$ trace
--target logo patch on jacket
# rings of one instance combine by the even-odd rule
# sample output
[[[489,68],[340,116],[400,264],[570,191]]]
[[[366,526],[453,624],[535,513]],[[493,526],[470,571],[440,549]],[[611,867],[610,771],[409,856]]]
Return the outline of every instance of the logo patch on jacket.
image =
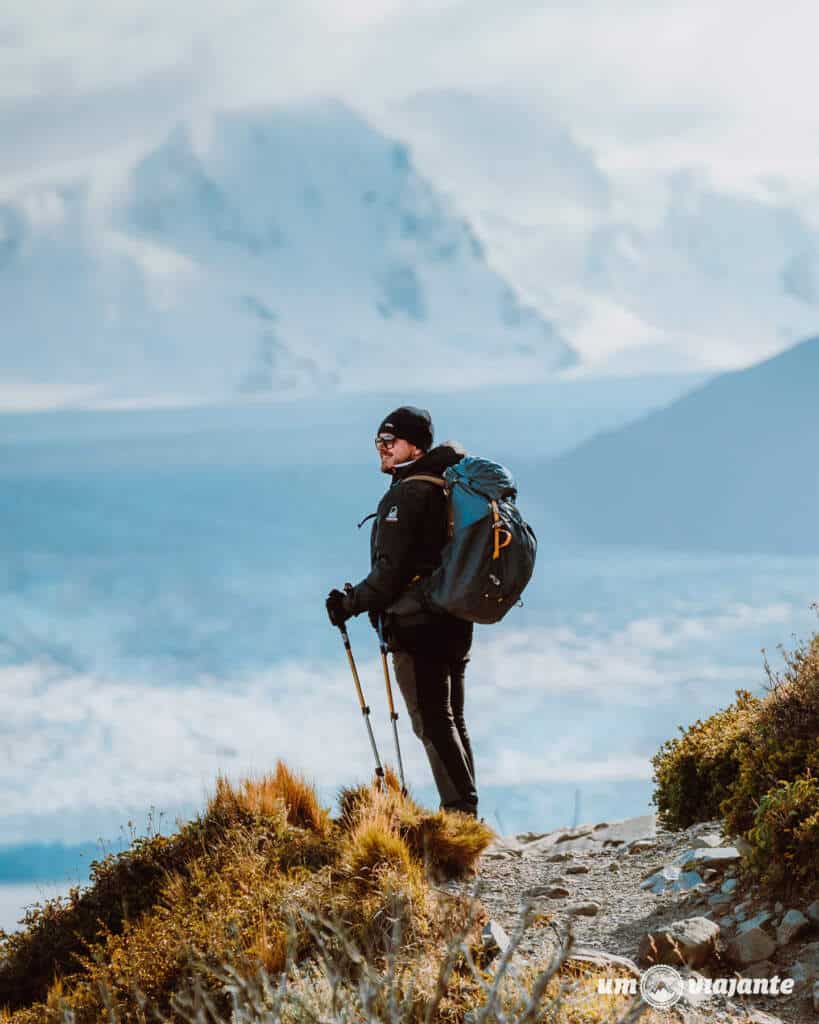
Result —
[[[389,510],[387,515],[384,520],[384,522],[398,522],[398,505],[393,505]]]

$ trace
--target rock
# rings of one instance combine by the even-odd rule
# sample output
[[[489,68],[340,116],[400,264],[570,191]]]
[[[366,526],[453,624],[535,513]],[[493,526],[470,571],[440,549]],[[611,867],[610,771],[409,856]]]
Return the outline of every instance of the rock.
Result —
[[[780,916],[784,911],[784,905],[781,901],[777,901],[774,906],[774,912]]]
[[[731,894],[737,889],[737,882],[736,878],[732,877],[725,880],[722,885],[720,891],[724,894]]]
[[[604,841],[610,839],[616,839],[623,843],[638,839],[656,838],[656,815],[648,814],[613,823],[594,832],[595,841]]]
[[[618,864],[614,861],[610,863],[608,868],[609,872],[619,872],[620,868]]]
[[[481,934],[481,940],[484,951],[490,959],[506,951],[511,941],[508,935],[500,924],[494,920],[490,920],[483,928]]]
[[[799,952],[799,958],[801,962],[805,964],[811,980],[819,979],[819,941],[815,941],[803,946]]]
[[[627,970],[639,980],[642,972],[634,961],[626,957],[589,947],[572,947],[566,958],[567,961],[576,961],[602,967],[621,967]]]
[[[635,854],[652,850],[656,848],[657,844],[654,840],[648,839],[637,839],[628,844],[628,850],[629,854]]]
[[[771,961],[766,959],[748,965],[739,972],[743,978],[771,978],[778,970],[775,964]]]
[[[742,921],[747,917],[747,914],[751,907],[750,901],[743,901],[734,907],[734,914],[737,918],[737,920]]]
[[[805,965],[801,961],[797,961],[790,965],[786,976],[792,978],[794,982],[794,990],[799,991],[809,984],[810,978],[809,973]]]
[[[703,917],[694,917],[674,922],[669,926],[656,931],[646,933],[640,941],[639,958],[642,963],[663,963],[679,966],[681,962],[695,968],[706,963],[713,951],[720,930],[717,924]]]
[[[584,864],[570,864],[565,869],[565,873],[568,875],[584,874],[589,872],[589,867]]]
[[[748,1011],[748,1016],[743,1016],[742,1020],[744,1024],[783,1024],[782,1019],[764,1011],[752,1009]]]
[[[819,1013],[819,979],[815,982],[814,982],[812,995],[813,1007],[815,1012]]]
[[[719,908],[729,905],[732,901],[730,895],[721,893],[715,893],[708,898],[708,904],[713,907]]]
[[[598,852],[642,838],[654,838],[656,834],[656,815],[650,814],[611,823],[604,822],[593,825],[582,825],[572,829],[558,829],[526,844],[525,857],[542,855],[556,852],[555,847],[560,846],[560,852]]]
[[[603,835],[604,829],[594,833],[594,826],[589,823],[572,828],[561,828],[545,834],[525,845],[525,857],[536,856],[558,852],[555,848],[559,846],[561,852],[584,850],[601,846],[592,836]]]
[[[780,925],[777,929],[777,944],[780,946],[785,946],[801,935],[810,927],[810,923],[807,917],[799,911],[794,909],[790,909],[785,914]]]
[[[523,848],[519,842],[515,839],[510,837],[495,837],[484,852],[482,856],[490,860],[502,860],[511,859],[522,855]]]
[[[710,833],[697,836],[692,840],[691,845],[694,849],[701,849],[716,848],[722,846],[723,840],[720,835],[713,833]]]
[[[648,874],[640,883],[640,888],[649,890],[656,894],[660,894],[667,891],[684,892],[691,890],[698,890],[700,886],[704,887],[702,878],[698,872],[683,872],[676,866],[672,864],[664,866],[661,870]]]
[[[701,867],[726,867],[739,861],[740,857],[739,853],[735,847],[719,847],[689,851],[688,856],[682,863],[683,870],[689,870]]]
[[[524,832],[516,835],[515,838],[518,842],[524,844],[532,842],[542,838],[549,833],[529,832]]]
[[[566,911],[571,914],[585,916],[596,916],[602,908],[601,904],[596,901],[591,900],[589,901],[580,901],[567,904]]]
[[[819,925],[819,900],[816,900],[805,909],[805,914],[812,924]]]
[[[569,830],[563,831],[555,838],[554,843],[558,844],[577,839],[590,835],[594,830],[594,826],[589,825],[579,826]]]
[[[763,911],[753,917],[745,920],[740,923],[738,927],[738,933],[743,934],[755,928],[760,928],[771,921],[774,915],[769,911]],[[738,908],[735,908],[735,913]]]
[[[714,879],[719,877],[719,873],[716,869],[712,868],[707,868],[703,871],[702,876],[704,881],[709,882]]]
[[[729,914],[718,919],[717,921],[722,931],[726,931],[732,928],[736,925],[736,921],[734,917]]]
[[[640,883],[640,888],[644,890],[648,889],[656,894],[661,893],[665,891],[670,881],[666,874],[665,869],[656,872],[645,879]]]
[[[559,852],[551,855],[546,858],[547,863],[551,863],[567,861],[572,859],[572,854],[567,851],[563,852]]]
[[[566,897],[570,895],[570,890],[563,885],[554,882],[546,884],[533,886],[524,890],[523,895],[531,898],[546,897],[552,899]]]
[[[727,954],[732,961],[740,965],[748,965],[759,961],[768,959],[776,950],[776,942],[765,932],[759,927],[755,927],[738,935],[728,943]]]

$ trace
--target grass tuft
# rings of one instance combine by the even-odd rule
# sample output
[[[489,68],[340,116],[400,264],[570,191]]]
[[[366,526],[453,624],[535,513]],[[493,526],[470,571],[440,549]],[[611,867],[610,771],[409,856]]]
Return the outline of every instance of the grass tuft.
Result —
[[[330,813],[321,806],[315,788],[302,776],[288,768],[280,759],[274,773],[243,780],[237,788],[221,775],[217,780],[215,796],[209,802],[208,813],[231,821],[244,814],[274,818],[279,818],[284,810],[287,823],[293,826],[308,829],[320,835],[326,835],[330,824]]]

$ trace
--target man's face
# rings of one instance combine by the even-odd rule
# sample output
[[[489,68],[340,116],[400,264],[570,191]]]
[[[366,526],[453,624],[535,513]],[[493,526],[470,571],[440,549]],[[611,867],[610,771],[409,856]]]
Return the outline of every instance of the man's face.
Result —
[[[395,466],[413,459],[419,451],[415,446],[403,439],[397,438],[390,442],[380,439],[377,443],[377,449],[380,460],[380,468],[382,473],[391,474]]]

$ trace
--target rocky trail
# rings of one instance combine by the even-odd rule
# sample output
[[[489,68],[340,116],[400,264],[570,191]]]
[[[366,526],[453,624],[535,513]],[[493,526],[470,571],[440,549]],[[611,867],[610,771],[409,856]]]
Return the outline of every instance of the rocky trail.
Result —
[[[720,821],[701,823],[679,833],[659,829],[654,814],[619,821],[496,839],[480,859],[475,880],[445,883],[440,887],[449,892],[477,892],[491,920],[484,930],[486,943],[503,945],[519,923],[525,899],[531,901],[535,912],[552,917],[551,926],[528,928],[517,951],[522,958],[550,954],[571,918],[577,956],[613,964],[620,974],[631,972],[636,979],[655,962],[673,965],[683,980],[683,994],[662,1010],[669,1020],[695,1024],[750,1022],[758,1024],[813,1024],[819,1021],[819,902],[769,905],[755,890],[743,891],[738,878],[741,852],[722,835]],[[792,992],[785,987],[776,993],[745,992],[755,978],[793,980]],[[692,992],[690,979],[711,979],[712,991]],[[729,984],[734,978],[735,992],[713,991]]]

